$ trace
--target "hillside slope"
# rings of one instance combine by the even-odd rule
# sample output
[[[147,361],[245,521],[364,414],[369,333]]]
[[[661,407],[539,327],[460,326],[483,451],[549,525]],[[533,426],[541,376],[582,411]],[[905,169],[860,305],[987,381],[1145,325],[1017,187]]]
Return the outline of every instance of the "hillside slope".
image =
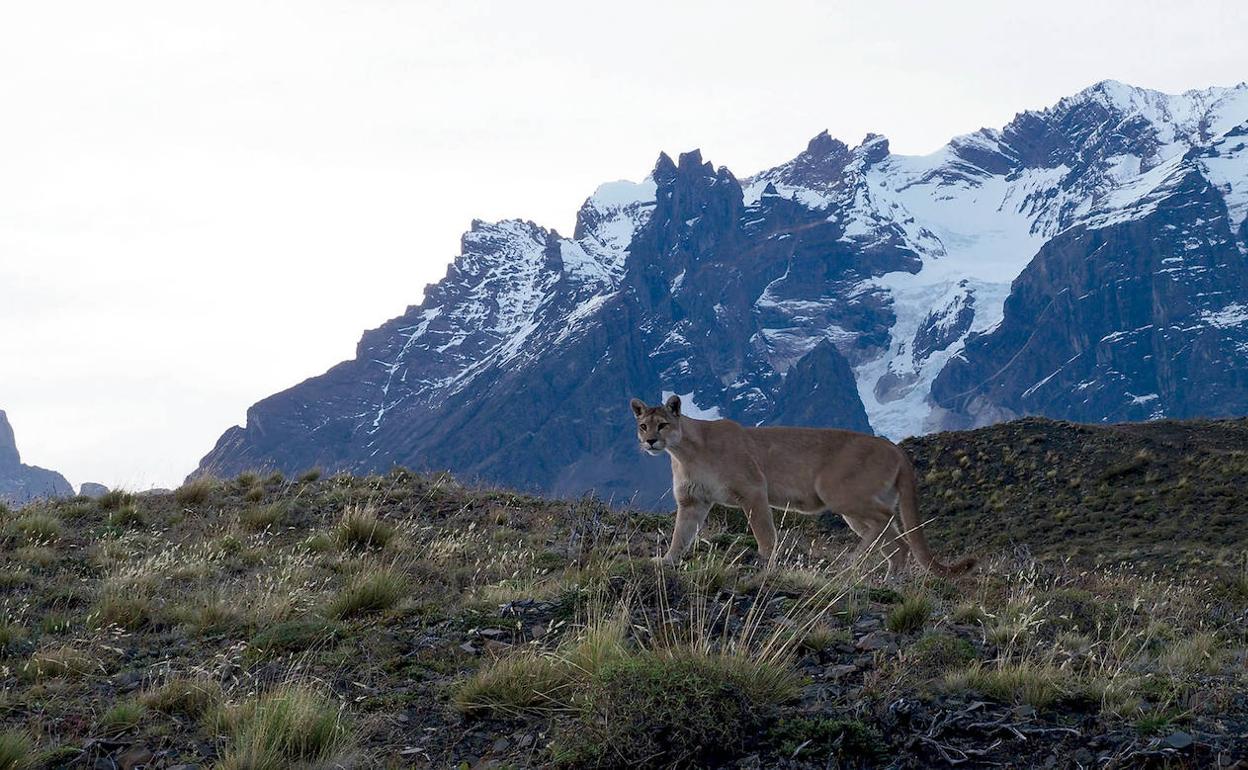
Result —
[[[762,571],[740,517],[716,511],[688,561],[662,573],[648,560],[666,541],[672,518],[614,509],[596,500],[551,500],[396,470],[383,476],[256,476],[197,480],[172,493],[39,503],[0,517],[0,750],[36,768],[193,765],[228,770],[250,767],[759,767],[1229,767],[1248,758],[1248,705],[1244,672],[1248,587],[1242,561],[1248,515],[1243,498],[1247,421],[1165,423],[1101,428],[1028,420],[974,431],[940,434],[908,443],[921,472],[930,540],[938,554],[977,553],[981,568],[954,582],[915,573],[883,586],[873,561],[848,563],[846,528],[817,518],[783,521],[780,566]]]

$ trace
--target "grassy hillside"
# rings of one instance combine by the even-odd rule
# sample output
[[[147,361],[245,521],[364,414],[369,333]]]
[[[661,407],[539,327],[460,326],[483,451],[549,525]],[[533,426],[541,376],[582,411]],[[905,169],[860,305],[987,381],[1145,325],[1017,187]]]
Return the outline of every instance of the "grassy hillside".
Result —
[[[1127,564],[1170,572],[1193,571],[1212,565],[1242,565],[1248,535],[1248,419],[1209,421],[1175,421],[1097,426],[1030,418],[972,431],[935,434],[905,442],[921,479],[924,516],[931,518],[934,536],[952,538],[979,552],[1021,549],[1043,558],[1069,558],[1088,565]]]
[[[1243,481],[1242,422],[1094,429],[1025,420],[1008,426],[912,441],[937,553],[976,552],[984,568],[954,582],[913,574],[889,584],[845,558],[846,530],[822,521],[787,521],[782,566],[763,572],[738,517],[717,512],[687,564],[660,572],[647,560],[665,543],[671,519],[612,510],[596,501],[551,501],[499,490],[463,488],[445,475],[258,477],[198,481],[172,494],[64,501],[0,513],[0,770],[22,767],[552,767],[921,767],[1228,766],[1247,757],[1248,580],[1232,556],[1245,542],[1240,503],[1218,490]],[[1161,516],[1167,505],[1187,518]]]

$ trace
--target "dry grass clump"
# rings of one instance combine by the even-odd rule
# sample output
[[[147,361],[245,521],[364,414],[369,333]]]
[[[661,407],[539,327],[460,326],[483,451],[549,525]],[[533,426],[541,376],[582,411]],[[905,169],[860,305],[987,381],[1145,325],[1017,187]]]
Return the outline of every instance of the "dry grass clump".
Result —
[[[410,593],[410,585],[407,576],[394,567],[382,566],[370,566],[355,575],[342,590],[330,600],[325,611],[331,618],[344,619],[381,612],[394,607]]]
[[[185,483],[174,492],[174,498],[181,505],[188,506],[201,505],[209,500],[220,485],[217,479],[207,476],[201,476]]]
[[[116,527],[127,528],[142,527],[146,522],[146,518],[142,511],[133,503],[127,503],[121,505],[111,512],[109,516],[109,523]]]
[[[311,468],[298,477],[298,482],[301,484],[310,484],[320,479],[322,475],[322,470],[319,468]]]
[[[1015,662],[999,662],[995,664],[972,663],[969,667],[949,674],[945,679],[945,688],[951,692],[972,691],[1003,702],[1025,704],[1038,708],[1048,707],[1063,698],[1075,695],[1077,691],[1077,683],[1070,671],[1053,665],[1024,660]]]
[[[64,532],[64,527],[60,519],[47,512],[36,511],[20,515],[6,526],[6,534],[10,540],[32,544],[44,544],[53,543],[60,539]]]
[[[280,501],[261,506],[250,506],[240,514],[240,524],[247,532],[258,532],[271,528],[283,521],[289,513],[289,504],[285,501]]]
[[[0,732],[0,770],[27,770],[35,765],[35,750],[34,743],[26,733],[13,731]]]
[[[134,498],[132,493],[119,489],[113,489],[97,498],[96,503],[100,509],[107,511],[117,509],[124,505],[132,503]]]
[[[924,595],[914,595],[906,598],[892,609],[886,619],[886,625],[889,630],[899,633],[910,633],[920,630],[928,621],[931,617],[934,609],[931,599]]]
[[[98,669],[98,663],[85,653],[69,646],[62,646],[39,651],[33,654],[24,666],[23,672],[29,678],[36,680],[60,677],[78,677]]]
[[[394,527],[380,519],[372,507],[348,506],[344,512],[335,530],[335,538],[339,547],[345,550],[364,550],[384,548],[392,539],[396,532]]]
[[[197,718],[220,706],[224,698],[221,685],[214,680],[198,677],[175,676],[169,679],[160,687],[146,692],[140,697],[144,706],[161,713],[187,717],[193,719]]]
[[[109,708],[99,719],[99,727],[106,732],[117,732],[127,730],[136,727],[146,713],[146,708],[142,703],[131,700],[127,700],[118,703]]]
[[[217,770],[283,770],[294,767],[329,767],[346,761],[355,749],[359,737],[345,722],[340,704],[310,685],[296,684],[283,687],[240,705],[230,720],[230,745]]]

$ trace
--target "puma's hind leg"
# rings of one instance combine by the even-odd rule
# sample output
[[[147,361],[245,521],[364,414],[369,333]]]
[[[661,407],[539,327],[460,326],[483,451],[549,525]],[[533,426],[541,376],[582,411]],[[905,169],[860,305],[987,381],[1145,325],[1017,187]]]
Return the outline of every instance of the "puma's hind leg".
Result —
[[[760,561],[764,566],[770,566],[775,556],[775,549],[777,537],[772,511],[766,493],[760,490],[739,497],[739,504],[746,516],[752,533],[757,544]]]

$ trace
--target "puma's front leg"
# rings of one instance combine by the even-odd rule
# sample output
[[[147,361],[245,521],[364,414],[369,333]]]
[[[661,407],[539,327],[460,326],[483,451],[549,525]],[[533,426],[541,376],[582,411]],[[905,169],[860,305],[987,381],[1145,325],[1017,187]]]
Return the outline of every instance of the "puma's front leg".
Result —
[[[710,504],[698,501],[678,501],[678,506],[672,538],[667,554],[658,560],[665,564],[672,565],[678,562],[685,551],[691,543],[706,519],[710,508]]]

